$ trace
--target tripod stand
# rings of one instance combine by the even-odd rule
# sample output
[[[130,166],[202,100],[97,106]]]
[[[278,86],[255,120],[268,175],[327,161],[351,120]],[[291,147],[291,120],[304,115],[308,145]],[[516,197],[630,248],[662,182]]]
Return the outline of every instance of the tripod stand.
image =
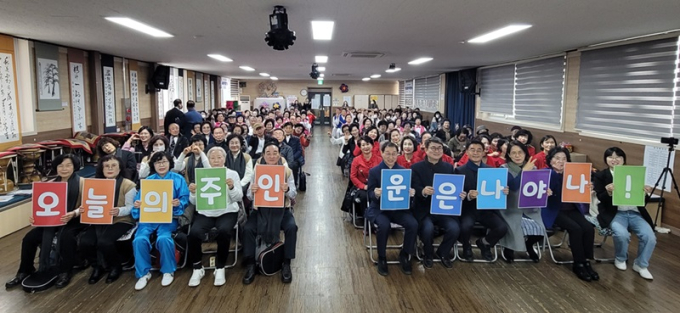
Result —
[[[652,195],[656,191],[661,182],[660,195],[657,211],[655,216],[654,223],[655,228],[658,226],[657,221],[660,213],[665,204],[664,194],[665,192],[664,188],[666,184],[669,174],[671,179],[675,190],[680,199],[680,191],[677,183],[674,177],[670,162],[672,154],[675,150],[675,145],[679,144],[678,143],[678,139],[672,138],[662,138],[662,144],[665,139],[671,139],[667,142],[668,146],[668,153],[667,157],[666,166],[662,171],[659,176],[655,184],[651,193]]]

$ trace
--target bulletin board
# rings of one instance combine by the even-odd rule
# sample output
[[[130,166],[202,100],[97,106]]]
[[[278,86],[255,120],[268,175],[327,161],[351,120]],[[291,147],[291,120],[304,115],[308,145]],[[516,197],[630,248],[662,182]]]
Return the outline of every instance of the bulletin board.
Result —
[[[20,121],[17,93],[16,71],[14,47],[14,39],[8,36],[0,35],[0,110],[3,112],[0,115],[0,152],[8,148],[22,144]]]

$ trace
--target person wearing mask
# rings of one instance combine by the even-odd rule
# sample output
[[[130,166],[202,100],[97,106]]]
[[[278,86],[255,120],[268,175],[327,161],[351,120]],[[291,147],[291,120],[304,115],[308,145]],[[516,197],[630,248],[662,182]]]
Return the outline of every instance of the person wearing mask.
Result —
[[[298,227],[295,222],[293,214],[291,200],[295,199],[297,193],[291,170],[286,167],[284,181],[282,188],[285,193],[284,208],[276,208],[254,207],[243,229],[243,242],[244,262],[246,266],[246,272],[242,281],[245,286],[253,283],[256,273],[255,264],[256,238],[259,236],[264,244],[269,245],[279,241],[279,234],[282,229],[285,237],[284,258],[281,271],[281,279],[283,283],[290,283],[292,279],[291,262],[295,257]],[[269,141],[265,146],[262,158],[257,163],[254,170],[257,171],[257,166],[264,165],[282,165],[283,161],[279,151],[280,146],[275,141]],[[252,202],[257,192],[265,192],[258,187],[257,181],[253,181],[247,192],[247,196]]]
[[[100,158],[102,158],[107,155],[113,155],[123,161],[123,165],[120,170],[123,176],[124,177],[130,180],[135,181],[137,176],[137,162],[134,153],[120,149],[118,148],[119,144],[118,142],[109,137],[100,137],[100,138],[97,144],[97,151]]]
[[[169,144],[168,140],[165,136],[157,135],[151,138],[150,143],[154,152],[166,152]],[[151,172],[149,162],[150,156],[145,156],[139,164],[139,178],[142,179],[146,178]]]
[[[191,229],[188,235],[188,258],[193,267],[193,271],[188,284],[191,288],[199,285],[201,279],[206,275],[202,263],[202,243],[205,236],[212,228],[217,228],[216,240],[217,244],[217,249],[214,276],[214,286],[223,286],[226,282],[225,271],[232,235],[238,218],[239,204],[243,196],[243,192],[238,173],[225,167],[228,155],[221,147],[213,147],[207,152],[209,163],[205,168],[223,168],[226,172],[226,182],[222,183],[226,185],[229,202],[226,208],[219,208],[212,210],[196,210]],[[189,186],[190,195],[188,201],[195,206],[197,201],[196,184],[192,182]]]
[[[463,246],[463,253],[461,258],[469,262],[473,260],[472,246],[470,240],[474,224],[478,222],[488,229],[485,236],[478,238],[476,243],[481,252],[483,257],[488,261],[493,261],[493,256],[491,250],[507,232],[508,227],[506,223],[500,215],[497,210],[477,210],[477,198],[479,193],[477,189],[478,175],[479,168],[490,168],[482,160],[485,153],[483,142],[473,141],[467,146],[466,154],[467,153],[469,160],[466,164],[456,168],[455,174],[465,175],[464,190],[467,194],[464,200],[460,222],[461,231],[459,240]],[[509,192],[507,185],[502,192],[507,195]]]
[[[200,135],[196,135],[191,138],[190,146],[186,147],[182,152],[175,162],[175,166],[174,171],[178,173],[184,172],[184,176],[187,184],[195,183],[195,168],[204,168],[204,164],[208,164],[208,160],[206,154],[204,153],[206,144],[205,136]]]
[[[423,264],[425,268],[432,268],[434,258],[439,259],[442,265],[447,268],[453,268],[451,252],[454,245],[458,239],[460,232],[459,222],[457,217],[430,213],[430,208],[435,190],[433,186],[435,174],[454,174],[454,168],[452,164],[444,162],[442,159],[444,144],[439,138],[433,137],[425,141],[426,158],[420,162],[416,163],[411,166],[412,174],[412,185],[415,190],[415,198],[414,203],[411,209],[419,225],[419,235],[423,243],[425,256],[423,260]],[[444,235],[444,237],[435,255],[433,243],[435,225],[440,228]],[[463,199],[467,195],[465,191],[461,191],[458,196]]]
[[[566,148],[560,147],[551,148],[546,159],[552,170],[550,178],[550,189],[554,191],[553,195],[548,198],[548,206],[541,211],[543,221],[546,228],[552,228],[556,225],[565,230],[569,235],[569,244],[573,259],[573,265],[572,269],[578,278],[585,281],[599,280],[599,274],[593,270],[589,260],[594,260],[594,226],[585,217],[578,204],[562,202],[562,191],[565,166],[567,162],[571,162],[569,152]]]
[[[189,191],[185,179],[178,174],[170,171],[174,166],[173,157],[164,151],[154,152],[149,161],[152,165],[151,174],[147,179],[152,180],[171,180],[173,187],[172,201],[171,202],[173,218],[171,223],[140,223],[133,239],[133,249],[135,260],[135,275],[138,280],[135,285],[135,290],[141,290],[145,288],[151,278],[151,243],[150,238],[152,234],[156,233],[156,241],[155,246],[159,251],[161,267],[160,271],[163,275],[162,286],[169,286],[173,281],[176,268],[175,253],[175,245],[172,234],[179,227],[177,218],[183,214],[189,200]],[[141,195],[141,190],[136,194],[131,215],[136,221],[140,219]]]
[[[169,133],[165,133],[168,140],[168,151],[173,157],[177,158],[185,148],[189,145],[188,138],[183,135],[180,131],[179,125],[175,123],[171,123],[169,127]]]
[[[302,145],[298,137],[294,136],[293,131],[293,124],[290,122],[286,122],[283,126],[284,136],[285,134],[284,142],[292,149],[293,153],[293,164],[289,163],[289,167],[293,172],[295,182],[297,186],[301,169],[305,162]]]
[[[190,125],[194,125],[188,123],[185,115],[182,111],[183,105],[181,99],[175,99],[173,102],[174,107],[165,113],[164,124],[164,134],[168,134],[170,124],[175,123],[179,125],[181,129],[185,129],[187,124]]]
[[[633,263],[633,270],[645,279],[652,281],[653,277],[648,268],[649,263],[657,242],[654,231],[652,218],[644,206],[637,207],[633,206],[613,206],[613,192],[615,188],[625,188],[625,186],[618,186],[613,183],[614,167],[621,165],[626,165],[626,153],[618,147],[612,147],[605,150],[604,160],[608,168],[602,170],[593,175],[594,190],[600,202],[598,206],[599,212],[597,219],[601,227],[605,228],[610,227],[613,233],[614,245],[616,255],[614,264],[617,269],[623,271],[627,270],[628,250],[631,235],[629,231],[634,232],[639,240],[637,256]],[[652,187],[645,185],[646,203],[649,199]]]
[[[71,271],[76,263],[77,249],[77,236],[86,227],[80,223],[78,208],[81,200],[82,179],[75,171],[81,166],[78,158],[71,154],[62,154],[53,159],[52,166],[52,171],[57,173],[57,177],[54,182],[67,182],[67,193],[66,214],[59,219],[65,225],[54,227],[34,227],[25,235],[22,241],[20,264],[16,276],[6,283],[6,289],[21,285],[22,281],[35,272],[34,261],[38,248],[41,247],[40,264],[50,264],[50,253],[54,237],[58,234],[58,251],[61,261],[55,268],[40,268],[40,272],[48,274],[55,271],[59,273],[57,278],[56,287],[61,288],[66,287],[71,279]],[[29,219],[30,224],[34,223],[32,215]]]
[[[388,275],[388,271],[386,255],[386,250],[388,238],[391,228],[391,223],[396,223],[400,225],[404,228],[404,236],[403,247],[399,254],[399,258],[400,268],[404,274],[410,275],[412,271],[410,256],[414,255],[418,224],[410,210],[388,211],[380,211],[380,197],[382,196],[381,179],[382,170],[389,169],[404,169],[396,163],[398,152],[396,144],[389,142],[382,146],[382,159],[379,164],[371,169],[368,174],[368,183],[367,188],[369,200],[369,206],[366,212],[366,217],[369,221],[377,226],[376,242],[377,242],[378,259],[377,270],[380,275],[384,276]],[[413,197],[415,193],[415,189],[411,188],[408,196]]]
[[[430,124],[430,129],[428,130],[432,133],[438,133],[438,132],[442,127],[442,126],[444,119],[439,111],[436,111],[434,114]],[[447,142],[449,140],[443,139],[442,140],[443,142]]]
[[[265,130],[264,126],[260,123],[254,123],[253,128],[254,132],[248,143],[248,152],[253,160],[256,160],[260,158],[264,148],[265,142],[271,138],[271,137],[265,134]]]
[[[101,158],[97,164],[95,178],[115,180],[114,207],[108,212],[113,218],[113,223],[109,225],[89,225],[80,238],[79,248],[84,257],[89,260],[93,270],[88,282],[90,284],[95,284],[101,279],[107,270],[103,267],[107,264],[109,273],[106,279],[107,284],[116,281],[122,273],[120,254],[117,248],[117,240],[130,231],[137,224],[130,215],[136,193],[136,184],[122,175],[123,164],[121,160],[114,155],[109,154]],[[81,205],[79,214],[86,213]]]

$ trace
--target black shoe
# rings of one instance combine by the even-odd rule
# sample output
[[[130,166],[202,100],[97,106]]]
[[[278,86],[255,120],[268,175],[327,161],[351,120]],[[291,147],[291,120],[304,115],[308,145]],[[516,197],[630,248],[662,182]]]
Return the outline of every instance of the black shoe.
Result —
[[[78,271],[80,271],[86,269],[90,266],[90,264],[89,260],[84,260],[78,263],[79,264],[74,265],[73,270]]]
[[[25,278],[31,275],[31,273],[18,273],[15,277],[8,281],[7,281],[5,285],[6,289],[9,289],[17,286],[21,284]]]
[[[93,270],[91,275],[88,281],[89,284],[96,284],[103,276],[105,272],[105,271],[102,267],[98,266],[93,266]]]
[[[423,266],[428,269],[433,267],[433,259],[431,257],[427,257],[423,259]]]
[[[71,277],[70,273],[60,273],[58,276],[55,286],[56,286],[56,288],[60,289],[65,287],[70,283]]]
[[[242,281],[242,282],[244,285],[248,285],[252,283],[254,280],[256,273],[255,268],[255,264],[248,264],[247,266],[246,273]]]
[[[509,249],[507,248],[503,248],[502,252],[501,252],[503,260],[508,263],[512,263],[514,260],[514,250]]]
[[[292,279],[292,272],[289,264],[284,263],[282,266],[281,275],[281,279],[283,283],[291,283]]]
[[[467,245],[463,245],[463,250],[462,259],[468,262],[472,262],[474,259],[471,245],[469,244],[465,244]]]
[[[400,266],[402,272],[407,275],[411,275],[412,273],[412,268],[410,260],[409,255],[402,252],[399,256],[399,260]]]
[[[451,261],[448,257],[440,257],[438,253],[437,256],[439,259],[441,263],[445,268],[449,268],[449,269],[453,267],[453,265]]]
[[[378,273],[382,276],[387,276],[388,274],[388,268],[387,261],[383,259],[379,259],[377,265],[377,269]]]
[[[109,273],[106,279],[106,283],[108,284],[111,283],[115,281],[119,278],[122,273],[122,266],[116,266],[118,267],[114,267]]]
[[[481,252],[482,255],[485,260],[489,261],[493,261],[493,255],[491,252],[491,246],[483,243],[482,238],[476,239],[476,243]]]
[[[593,270],[589,261],[587,261],[583,263],[586,271],[588,273],[592,280],[597,281],[599,281],[599,277],[598,273]]]
[[[540,259],[538,255],[534,249],[534,245],[533,244],[531,245],[527,244],[526,249],[528,250],[526,250],[529,257],[534,263],[538,263]]]
[[[580,262],[578,263],[574,263],[573,267],[573,271],[579,279],[589,282],[593,279],[592,278],[587,271],[584,265],[585,264]]]

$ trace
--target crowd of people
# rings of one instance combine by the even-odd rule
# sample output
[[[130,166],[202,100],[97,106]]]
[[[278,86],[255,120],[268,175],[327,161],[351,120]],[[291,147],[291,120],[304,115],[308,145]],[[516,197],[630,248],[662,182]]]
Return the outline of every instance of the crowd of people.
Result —
[[[95,178],[115,180],[115,208],[109,213],[115,217],[112,225],[88,225],[80,223],[82,180],[78,175],[79,159],[72,155],[60,155],[51,162],[58,181],[68,183],[68,211],[61,219],[63,227],[33,227],[23,238],[20,267],[15,277],[6,283],[7,289],[16,286],[36,271],[34,260],[39,247],[56,236],[58,257],[56,288],[69,285],[74,268],[93,267],[88,283],[95,284],[105,276],[107,284],[116,281],[122,273],[125,253],[117,242],[122,238],[129,237],[137,280],[135,290],[145,289],[151,277],[151,267],[158,267],[162,275],[162,287],[172,284],[177,266],[173,233],[187,231],[187,260],[193,271],[187,285],[197,287],[206,274],[201,245],[210,229],[216,229],[217,254],[214,275],[214,286],[224,285],[227,258],[236,223],[241,225],[245,272],[242,284],[252,284],[256,274],[256,252],[259,244],[270,244],[278,240],[279,230],[285,233],[285,247],[280,277],[285,284],[292,281],[291,260],[295,258],[297,231],[293,210],[305,163],[305,148],[310,145],[315,116],[302,105],[276,110],[261,109],[241,112],[220,109],[197,113],[194,101],[187,101],[187,113],[183,112],[183,103],[179,98],[165,115],[164,134],[157,134],[145,125],[122,144],[108,137],[102,137],[97,144],[98,161]],[[452,268],[453,248],[457,241],[462,243],[462,260],[473,261],[473,243],[486,261],[493,259],[492,249],[500,244],[502,259],[512,263],[517,253],[524,253],[535,262],[540,261],[533,245],[542,240],[547,230],[557,226],[569,232],[574,274],[584,281],[599,280],[599,275],[592,267],[595,224],[613,231],[617,269],[626,270],[631,230],[640,238],[640,247],[632,268],[646,279],[653,279],[647,267],[656,243],[649,215],[643,207],[618,207],[612,204],[613,167],[626,164],[626,154],[615,146],[604,151],[604,160],[608,167],[593,175],[592,189],[599,201],[599,215],[589,220],[584,206],[562,202],[560,195],[565,162],[570,162],[570,152],[549,135],[539,141],[540,152],[534,151],[532,132],[515,126],[510,134],[491,133],[485,126],[454,125],[439,112],[426,122],[417,109],[356,109],[342,106],[332,117],[332,129],[328,134],[332,143],[340,147],[336,164],[348,179],[347,193],[357,200],[356,214],[376,226],[378,255],[377,270],[380,275],[388,275],[386,248],[391,225],[395,222],[404,228],[404,244],[399,256],[400,269],[407,274],[411,273],[417,238],[423,243],[423,266],[431,269],[436,259],[446,268]],[[173,185],[172,208],[174,218],[171,224],[140,223],[140,180],[170,179]],[[224,168],[230,205],[219,210],[196,211],[196,168]],[[465,176],[464,189],[459,195],[464,200],[461,217],[430,214],[434,174],[459,174]],[[382,169],[413,169],[410,210],[380,211],[379,202],[382,192],[380,175]],[[252,177],[260,165],[285,165],[285,206],[275,210],[253,207],[254,195],[262,191]],[[508,185],[503,190],[508,200],[506,210],[477,210],[477,175],[479,168],[508,168]],[[552,169],[548,206],[544,208],[517,208],[521,172],[535,169]],[[472,242],[473,227],[478,223],[486,229],[485,234]],[[435,252],[434,237],[438,233],[444,236]],[[158,251],[158,265],[151,260],[153,249]],[[351,212],[352,201],[342,209]]]
[[[486,229],[486,233],[474,242],[486,261],[494,260],[492,250],[498,244],[501,248],[501,258],[507,262],[513,262],[517,253],[524,254],[536,263],[540,259],[534,247],[547,235],[546,229],[560,228],[568,232],[573,260],[573,271],[577,277],[585,281],[599,280],[599,275],[592,267],[595,227],[612,229],[616,252],[615,267],[625,271],[631,230],[640,240],[638,256],[633,263],[633,269],[646,279],[653,279],[648,267],[656,241],[650,216],[644,207],[613,206],[612,202],[613,182],[613,167],[626,164],[625,152],[616,147],[608,148],[603,155],[607,167],[594,174],[590,188],[597,198],[599,211],[598,216],[590,216],[588,205],[562,202],[561,193],[565,162],[571,162],[570,150],[557,144],[557,139],[551,135],[544,136],[538,143],[539,151],[533,146],[533,134],[528,130],[515,125],[508,135],[490,131],[486,126],[453,125],[438,112],[425,124],[419,110],[399,107],[393,110],[337,108],[333,120],[333,130],[328,133],[332,144],[341,146],[336,164],[349,180],[342,209],[377,226],[378,274],[387,275],[386,244],[391,225],[395,223],[404,228],[404,244],[399,256],[400,269],[405,273],[411,273],[411,257],[414,253],[415,241],[419,238],[423,245],[424,255],[423,266],[430,269],[436,259],[445,267],[451,268],[452,248],[457,241],[462,244],[462,260],[473,261],[471,236],[474,224],[478,223]],[[411,193],[413,200],[409,211],[381,211],[378,206],[381,194],[380,175],[382,169],[406,169],[412,169]],[[430,214],[431,197],[434,193],[433,182],[435,174],[459,174],[465,176],[464,189],[459,195],[463,200],[461,216],[449,216]],[[503,191],[507,196],[507,207],[502,210],[477,210],[477,173],[480,168],[508,168],[508,184]],[[522,172],[536,169],[551,169],[548,206],[544,208],[518,208]],[[433,239],[436,233],[444,235],[439,248],[434,252]],[[645,187],[648,196],[652,187]]]

